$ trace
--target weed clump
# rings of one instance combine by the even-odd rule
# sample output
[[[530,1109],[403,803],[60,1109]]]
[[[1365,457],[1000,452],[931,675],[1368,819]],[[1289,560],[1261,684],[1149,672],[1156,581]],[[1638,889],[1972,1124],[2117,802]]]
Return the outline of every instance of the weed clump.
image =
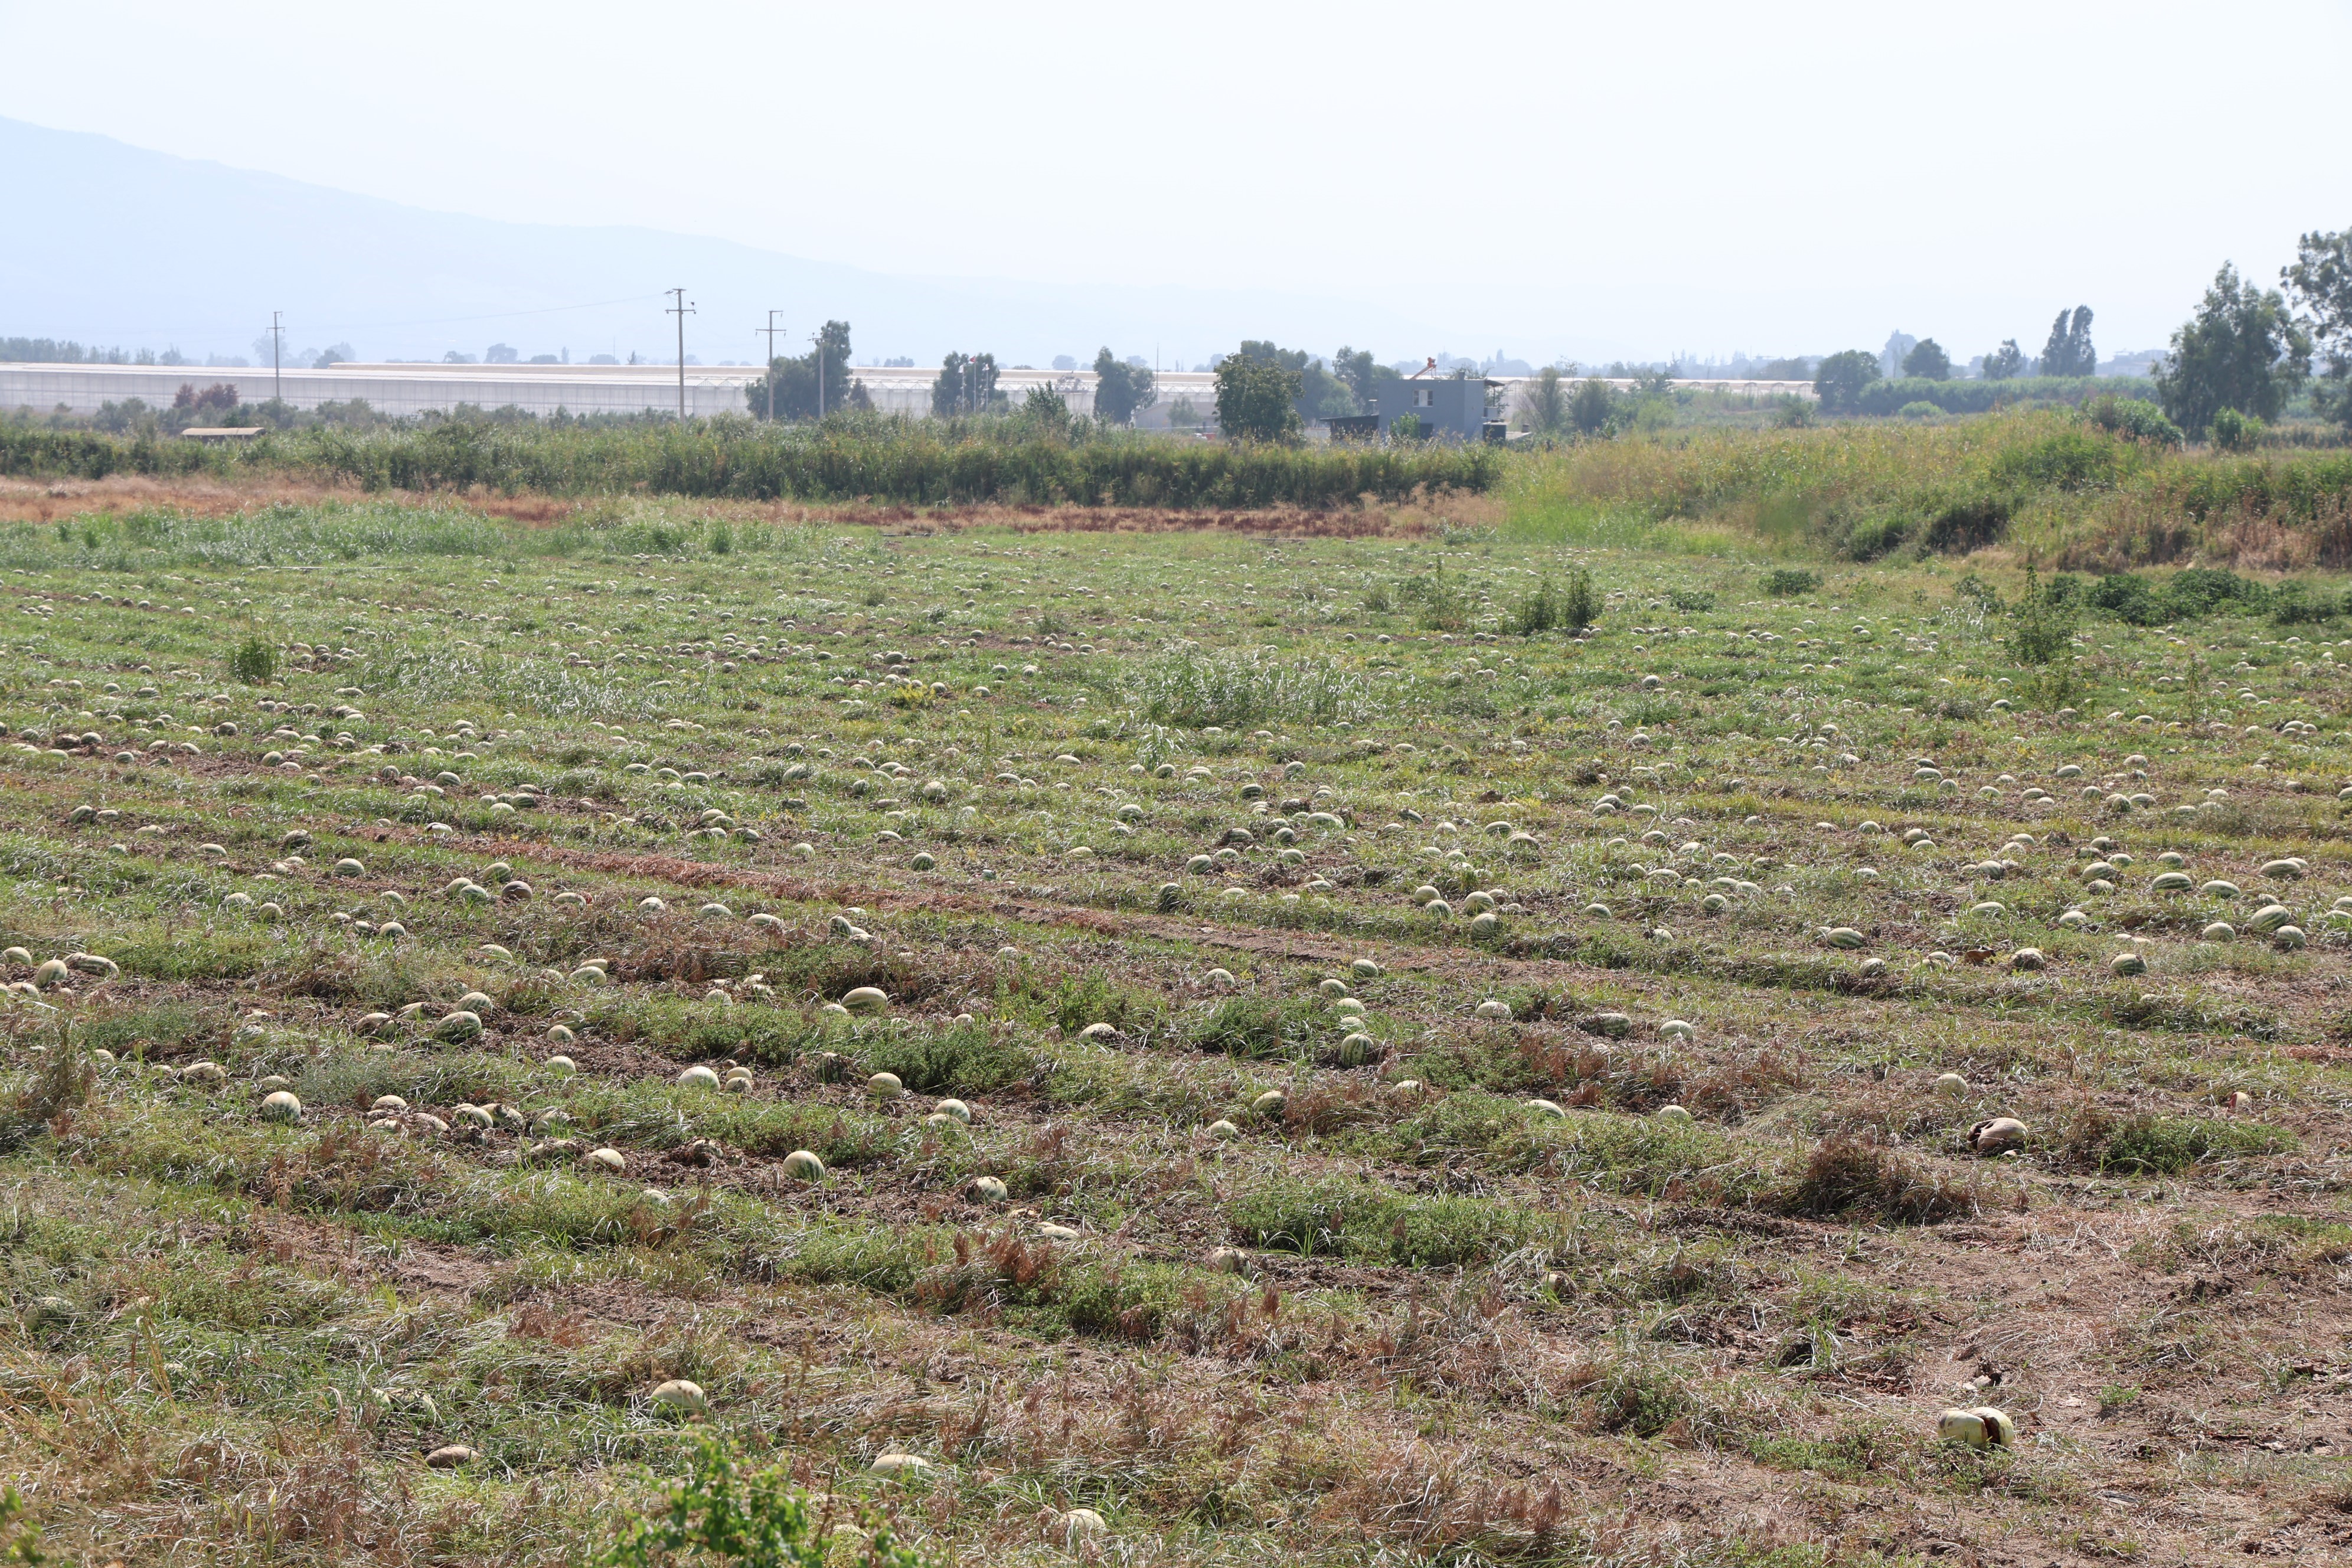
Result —
[[[2062,1140],[2061,1155],[2077,1166],[2109,1174],[2177,1174],[2202,1163],[2272,1154],[2293,1150],[2297,1141],[2284,1130],[2247,1122],[2210,1118],[2179,1117],[2145,1112],[2116,1118],[2095,1108],[2076,1117]]]
[[[1865,1216],[1899,1224],[1931,1224],[1972,1214],[1976,1205],[1972,1192],[1884,1147],[1843,1134],[1824,1141],[1812,1152],[1793,1182],[1778,1194],[1776,1206],[1788,1213],[1815,1218]]]
[[[601,1568],[668,1568],[672,1564],[721,1561],[750,1568],[815,1568],[831,1558],[832,1510],[818,1512],[793,1485],[787,1465],[746,1471],[728,1440],[708,1432],[697,1434],[686,1475],[662,1489],[663,1508],[650,1516],[633,1512],[625,1519],[612,1545],[596,1560]],[[877,1568],[925,1568],[927,1560],[897,1541],[887,1522],[876,1513],[858,1514],[863,1560]]]

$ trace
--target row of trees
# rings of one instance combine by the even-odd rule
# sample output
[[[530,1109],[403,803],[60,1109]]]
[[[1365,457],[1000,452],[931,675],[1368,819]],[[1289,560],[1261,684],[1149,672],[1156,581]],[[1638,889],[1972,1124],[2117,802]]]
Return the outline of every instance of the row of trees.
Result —
[[[2234,446],[2250,440],[2246,420],[2273,420],[2290,398],[2318,373],[2313,402],[2319,412],[2352,430],[2352,228],[2331,233],[2315,231],[2300,236],[2295,260],[2281,269],[2282,289],[2264,289],[2242,278],[2232,263],[2221,266],[2192,318],[2175,331],[2155,379],[2165,414],[2189,433],[2211,432]]]
[[[1622,393],[1599,375],[1574,380],[1574,367],[1546,366],[1525,395],[1524,416],[1531,433],[1547,436],[1613,436],[1629,429],[1643,429],[1671,422],[1675,394],[1670,374],[1664,370],[1636,374],[1632,386]]]
[[[2352,230],[2309,232],[2299,237],[2295,259],[2280,270],[2280,288],[2266,288],[2242,277],[2233,264],[2223,263],[2192,316],[2172,333],[2168,353],[2152,377],[2152,387],[2166,416],[2191,437],[2211,436],[2224,446],[2246,446],[2308,384],[2316,411],[2352,430]],[[2028,374],[2076,377],[2095,374],[2097,361],[2088,305],[2059,312],[2038,362],[2027,360],[2012,339],[1985,359],[1985,378],[1997,381]],[[1828,356],[1818,366],[1814,381],[1824,413],[1859,412],[1865,389],[1881,376],[1878,357],[1856,349]],[[1900,366],[1906,375],[1942,380],[1950,374],[1949,357],[1932,339],[1912,347]]]
[[[2028,360],[2014,339],[2006,340],[1982,361],[1982,374],[1985,380],[2004,381],[2033,374],[2048,377],[2083,377],[2096,374],[2097,355],[2092,334],[2094,313],[2088,305],[2059,310],[2040,359]],[[1885,369],[1880,358],[1859,350],[1826,356],[1815,369],[1813,378],[1825,412],[1856,412],[1863,389],[1881,377]],[[1953,378],[1954,363],[1948,351],[1930,337],[1913,344],[1899,362],[1900,374],[1907,378],[1943,382]]]

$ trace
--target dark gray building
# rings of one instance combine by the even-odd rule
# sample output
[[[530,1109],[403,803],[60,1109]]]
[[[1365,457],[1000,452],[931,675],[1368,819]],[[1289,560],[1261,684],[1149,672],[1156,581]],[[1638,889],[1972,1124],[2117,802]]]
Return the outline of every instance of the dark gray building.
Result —
[[[1418,416],[1423,437],[1468,441],[1503,439],[1500,422],[1490,424],[1487,410],[1487,392],[1505,384],[1475,376],[1459,377],[1438,374],[1432,361],[1431,367],[1411,377],[1379,383],[1373,414],[1349,420],[1328,420],[1335,436],[1389,436],[1395,420],[1408,415]]]

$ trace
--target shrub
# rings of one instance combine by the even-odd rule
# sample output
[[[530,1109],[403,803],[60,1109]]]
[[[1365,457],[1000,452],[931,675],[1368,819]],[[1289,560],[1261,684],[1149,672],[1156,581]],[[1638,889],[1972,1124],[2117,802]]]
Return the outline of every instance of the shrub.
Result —
[[[1947,505],[1929,521],[1923,541],[1926,549],[1962,554],[1995,543],[2007,532],[2015,506],[2007,494],[1975,495]]]
[[[2084,593],[2082,602],[2087,608],[2101,611],[2136,626],[2158,626],[2172,618],[2168,604],[2153,591],[2147,580],[2128,573],[2112,573],[2102,577]]]
[[[1964,574],[1954,585],[1955,596],[1974,602],[1986,615],[1997,615],[2003,609],[2003,603],[1997,586],[1980,578],[1973,573]]]
[[[2112,435],[2172,447],[2182,446],[2183,434],[2156,404],[2135,398],[2124,398],[2111,395],[2096,400],[2088,405],[2088,416],[2094,426]]]
[[[1940,416],[1944,412],[1937,404],[1924,400],[1916,400],[1903,405],[1897,411],[1899,416],[1911,419],[1931,418]]]
[[[1550,577],[1547,574],[1540,579],[1535,590],[1512,609],[1510,620],[1511,630],[1522,636],[1532,636],[1555,629],[1563,623],[1562,606]]]
[[[264,685],[276,677],[278,663],[277,652],[273,645],[258,636],[247,638],[231,655],[229,664],[232,677],[242,684]]]
[[[2050,664],[2071,648],[2076,620],[2070,595],[2042,585],[2034,570],[2029,566],[2025,589],[2016,606],[2014,622],[2007,640],[2011,654],[2021,665],[2042,666]]]
[[[822,1568],[832,1557],[827,1518],[822,1521],[792,1484],[786,1464],[745,1472],[727,1439],[708,1432],[697,1433],[687,1475],[662,1489],[664,1507],[651,1517],[632,1512],[621,1524],[616,1539],[599,1561],[607,1568],[662,1568],[690,1563],[720,1561],[742,1568]],[[859,1515],[862,1561],[877,1568],[924,1568],[925,1559],[897,1542],[887,1522],[871,1512]]]
[[[1468,612],[1467,601],[1456,583],[1445,575],[1442,564],[1424,577],[1418,576],[1405,579],[1399,584],[1401,595],[1414,602],[1417,607],[1416,621],[1421,629],[1433,631],[1457,631],[1465,625]]]
[[[2272,601],[2273,592],[2261,584],[2225,569],[2190,567],[2176,573],[2165,587],[2165,595],[2180,619],[2210,614],[2226,605],[2236,605],[2257,610]]]
[[[2324,590],[2316,590],[2300,582],[2288,581],[2279,584],[2271,591],[2272,620],[2278,626],[2307,625],[2323,623],[2332,618],[2340,607],[2336,597]]]
[[[1822,580],[1818,574],[1802,568],[1778,568],[1767,574],[1762,584],[1763,591],[1770,597],[1795,597],[1814,592],[1820,588]]]
[[[1570,571],[1561,596],[1560,610],[1563,623],[1570,629],[1580,631],[1596,622],[1601,612],[1601,600],[1587,569],[1580,566]]]
[[[2235,452],[2251,451],[2259,446],[2266,426],[2259,416],[2245,414],[2234,408],[2225,407],[2215,412],[2210,424],[2210,434],[2213,444],[2222,450]]]

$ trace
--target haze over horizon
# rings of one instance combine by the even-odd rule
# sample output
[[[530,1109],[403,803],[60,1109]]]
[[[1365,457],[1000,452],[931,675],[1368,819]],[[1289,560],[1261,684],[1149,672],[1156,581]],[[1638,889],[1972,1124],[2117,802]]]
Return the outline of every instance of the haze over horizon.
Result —
[[[1378,3],[1333,15],[1210,4],[1160,16],[1039,5],[982,14],[921,2],[857,16],[798,6],[698,4],[649,18],[621,5],[461,7],[427,0],[398,15],[236,3],[203,11],[101,1],[61,11],[0,4],[0,42],[16,60],[47,62],[0,91],[18,213],[0,262],[0,332],[242,354],[278,308],[298,344],[409,359],[502,341],[531,353],[673,352],[658,289],[682,283],[698,304],[687,348],[704,362],[760,357],[752,330],[776,307],[793,345],[824,318],[851,320],[860,359],[987,349],[1012,363],[1113,348],[1188,366],[1253,335],[1328,353],[1344,341],[1396,358],[1503,350],[1531,363],[1876,349],[1892,330],[1935,337],[1961,363],[2013,336],[2032,353],[2059,308],[2091,303],[2103,351],[2160,345],[2225,259],[2267,284],[2301,232],[2346,222],[2327,95],[2281,79],[2277,50],[2217,50],[2209,11],[2179,5],[1976,9],[1967,19],[1817,5],[1793,16],[1712,5],[1637,15],[1507,1],[1445,20]],[[2324,81],[2352,39],[2352,7],[2308,0],[2263,8],[2259,26]]]

